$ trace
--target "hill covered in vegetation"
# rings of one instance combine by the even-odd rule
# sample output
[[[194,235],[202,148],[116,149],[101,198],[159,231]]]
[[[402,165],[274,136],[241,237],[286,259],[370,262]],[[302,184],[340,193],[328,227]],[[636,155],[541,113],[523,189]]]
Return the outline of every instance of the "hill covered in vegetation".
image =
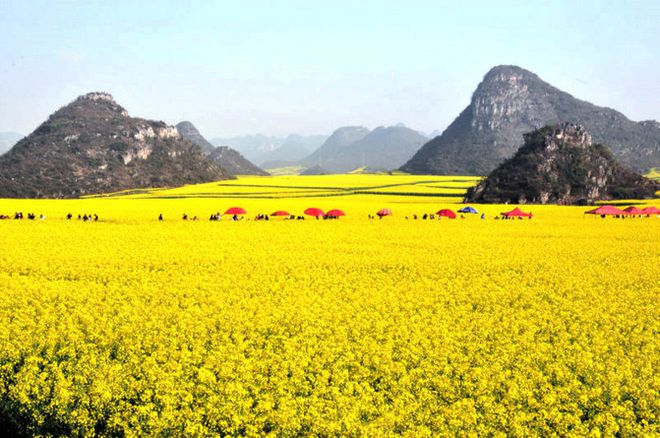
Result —
[[[206,158],[199,146],[183,138],[176,128],[162,122],[130,117],[125,109],[116,103],[110,94],[94,92],[82,96],[54,113],[31,134],[18,142],[10,151],[0,157],[0,197],[43,198],[70,198],[93,193],[111,192],[131,188],[174,186],[232,178],[228,172]]]
[[[544,127],[526,134],[524,146],[510,159],[506,161],[496,169],[483,181],[468,192],[467,200],[471,202],[500,203],[523,203],[590,204],[598,200],[629,199],[651,198],[660,188],[659,184],[621,166],[614,158],[606,146],[593,143],[591,135],[581,125],[565,124],[558,124]]]

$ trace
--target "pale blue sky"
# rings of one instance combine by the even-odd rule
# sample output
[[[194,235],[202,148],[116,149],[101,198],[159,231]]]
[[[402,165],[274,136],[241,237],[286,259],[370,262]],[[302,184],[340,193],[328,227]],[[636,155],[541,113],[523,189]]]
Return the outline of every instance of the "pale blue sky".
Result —
[[[306,1],[58,1],[0,0],[0,131],[30,132],[53,111],[83,93],[96,90],[109,91],[132,115],[175,123],[186,118],[196,124],[207,138],[259,132],[272,135],[329,133],[338,126],[360,124],[372,127],[402,122],[418,130],[444,129],[464,108],[480,79],[495,64],[515,64],[533,71],[543,79],[577,97],[620,110],[633,120],[660,119],[660,1],[599,2],[595,1],[497,1],[469,2],[360,0]]]

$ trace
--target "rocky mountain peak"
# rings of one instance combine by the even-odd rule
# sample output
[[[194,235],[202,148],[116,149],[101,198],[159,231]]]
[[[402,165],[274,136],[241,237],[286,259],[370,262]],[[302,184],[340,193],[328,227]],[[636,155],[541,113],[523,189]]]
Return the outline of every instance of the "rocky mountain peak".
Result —
[[[116,102],[111,94],[104,92],[91,92],[80,96],[70,103],[52,114],[51,118],[89,119],[96,118],[101,118],[106,119],[110,117],[129,117],[129,113],[120,105]]]
[[[591,133],[595,142],[608,145],[617,159],[627,166],[639,171],[644,171],[660,165],[660,125],[652,122],[634,122],[613,109],[602,107],[577,99],[545,82],[532,72],[516,66],[502,65],[493,68],[487,73],[474,92],[470,103],[443,133],[426,144],[401,168],[405,171],[415,173],[485,175],[500,163],[514,154],[523,143],[523,134],[547,125],[564,122],[581,124]]]
[[[208,141],[202,135],[192,122],[187,121],[183,121],[179,123],[175,127],[180,135],[184,138],[196,144],[201,148],[204,153],[211,153],[215,147]]]
[[[91,92],[84,95],[79,96],[77,100],[103,101],[106,101],[117,104],[116,103],[113,97],[110,93],[104,92]]]
[[[515,84],[524,78],[533,78],[538,79],[537,75],[530,71],[515,65],[498,65],[489,70],[484,77],[483,81],[484,83],[493,82],[499,82],[511,84]]]
[[[191,135],[201,135],[198,129],[189,121],[182,121],[177,124],[176,127],[180,133],[180,134],[184,136]]]
[[[473,95],[471,104],[472,110],[472,127],[477,131],[496,131],[509,128],[511,124],[519,120],[528,126],[536,127],[553,120],[557,120],[557,116],[551,107],[540,98],[545,84],[533,73],[516,66],[499,66],[490,70],[479,85]]]

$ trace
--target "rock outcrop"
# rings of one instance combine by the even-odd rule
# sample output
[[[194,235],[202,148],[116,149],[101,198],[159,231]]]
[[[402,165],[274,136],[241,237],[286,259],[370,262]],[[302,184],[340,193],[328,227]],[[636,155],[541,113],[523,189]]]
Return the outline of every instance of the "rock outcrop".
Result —
[[[656,190],[660,190],[659,184],[629,170],[617,163],[606,146],[593,143],[591,136],[583,126],[565,123],[547,126],[524,135],[524,144],[514,156],[502,164],[477,186],[468,192],[467,202],[496,203],[577,204],[582,205],[591,204],[599,200],[631,199],[652,198]]]
[[[130,117],[125,109],[116,103],[109,93],[94,92],[82,96],[53,114],[31,134],[21,140],[8,152],[0,157],[0,197],[53,198],[70,198],[90,194],[116,191],[133,188],[175,186],[231,178],[230,174],[216,164],[206,159],[199,146],[181,137],[177,129],[162,122]]]
[[[410,173],[426,174],[485,175],[505,159],[511,157],[522,144],[522,134],[549,124],[565,122],[582,124],[592,135],[595,141],[609,146],[617,159],[623,164],[641,172],[660,164],[660,126],[656,121],[633,122],[617,111],[579,100],[541,80],[538,76],[531,72],[516,66],[498,66],[488,72],[474,93],[470,104],[441,135],[428,142],[401,168]]]

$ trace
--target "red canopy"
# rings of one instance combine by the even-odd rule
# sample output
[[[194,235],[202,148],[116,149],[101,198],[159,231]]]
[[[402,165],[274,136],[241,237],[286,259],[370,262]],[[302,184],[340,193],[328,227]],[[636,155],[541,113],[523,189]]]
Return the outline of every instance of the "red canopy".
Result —
[[[532,217],[532,213],[526,213],[522,211],[517,207],[512,210],[508,212],[504,212],[500,214],[504,216],[507,217]]]
[[[659,209],[654,206],[650,206],[641,210],[642,212],[642,214],[655,215],[656,215],[660,214],[660,209]]]
[[[227,209],[225,212],[225,214],[234,215],[244,215],[246,214],[246,210],[240,207],[234,207]]]
[[[279,210],[280,211],[276,211],[270,214],[270,216],[289,216],[290,214],[288,212]]]
[[[328,211],[326,214],[329,216],[336,217],[343,216],[347,215],[342,210],[336,209],[335,209]]]
[[[634,215],[639,215],[643,214],[643,211],[637,207],[631,206],[623,210],[629,214]]]
[[[442,209],[435,213],[441,217],[447,217],[452,219],[456,218],[456,213],[449,209]]]
[[[592,210],[585,212],[585,214],[604,215],[625,215],[630,213],[610,205],[604,205]]]
[[[381,217],[386,216],[393,215],[392,211],[389,209],[380,209],[376,214]]]
[[[308,208],[303,212],[307,215],[317,217],[324,216],[324,211],[318,208]]]

